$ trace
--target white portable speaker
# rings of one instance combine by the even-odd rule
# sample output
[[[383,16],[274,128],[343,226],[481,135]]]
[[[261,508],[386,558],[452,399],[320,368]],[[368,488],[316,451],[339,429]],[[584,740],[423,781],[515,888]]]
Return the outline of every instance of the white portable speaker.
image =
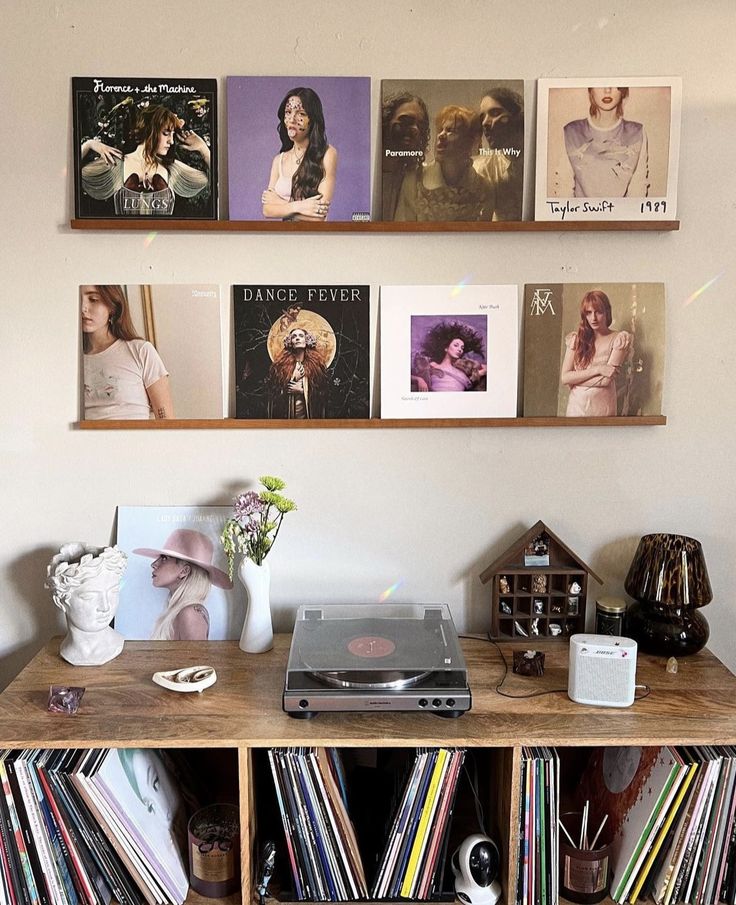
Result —
[[[626,707],[634,703],[636,673],[637,643],[631,638],[592,634],[575,634],[570,637],[569,654],[568,694],[571,700],[583,704],[612,707]]]

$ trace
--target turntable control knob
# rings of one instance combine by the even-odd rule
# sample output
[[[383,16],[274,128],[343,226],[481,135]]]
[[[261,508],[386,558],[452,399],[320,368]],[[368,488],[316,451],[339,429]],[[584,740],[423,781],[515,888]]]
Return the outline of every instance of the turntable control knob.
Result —
[[[453,698],[448,698],[446,702],[447,706],[449,707],[453,707],[456,703],[455,699]]]
[[[309,705],[309,701],[306,699],[302,699],[298,702],[298,706],[302,709],[307,709]]]
[[[440,707],[442,703],[441,699],[437,698],[433,699],[432,704],[435,707]]]
[[[418,700],[418,705],[421,707],[426,707],[428,704],[428,700],[424,698]]]

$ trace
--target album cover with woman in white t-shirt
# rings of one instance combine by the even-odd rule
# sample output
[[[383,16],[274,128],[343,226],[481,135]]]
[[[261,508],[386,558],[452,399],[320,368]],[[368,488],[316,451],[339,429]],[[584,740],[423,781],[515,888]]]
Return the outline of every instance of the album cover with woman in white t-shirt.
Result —
[[[146,285],[89,284],[80,286],[80,311],[82,364],[81,411],[83,420],[218,419],[224,418],[224,394],[220,299],[219,286],[210,284]]]

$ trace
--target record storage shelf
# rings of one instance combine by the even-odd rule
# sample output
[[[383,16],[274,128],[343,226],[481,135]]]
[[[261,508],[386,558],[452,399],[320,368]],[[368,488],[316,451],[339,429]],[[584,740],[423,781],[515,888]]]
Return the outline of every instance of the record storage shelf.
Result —
[[[281,711],[281,699],[290,635],[276,635],[274,649],[262,655],[245,655],[234,642],[128,642],[121,656],[102,667],[71,667],[58,656],[60,639],[51,640],[0,696],[0,744],[3,748],[62,747],[139,747],[229,749],[237,759],[242,831],[242,903],[253,902],[253,851],[257,814],[253,776],[253,753],[271,746],[332,745],[344,748],[402,748],[428,744],[472,747],[491,772],[492,800],[484,804],[494,819],[503,854],[502,881],[505,905],[515,902],[516,861],[514,819],[519,809],[521,745],[546,745],[567,748],[602,745],[736,744],[736,678],[707,650],[680,660],[678,674],[666,673],[664,659],[640,654],[636,682],[650,686],[650,695],[629,708],[598,708],[574,704],[566,695],[568,644],[535,638],[535,646],[546,653],[545,676],[532,679],[509,674],[503,689],[517,696],[533,691],[554,690],[549,696],[511,699],[494,691],[504,672],[499,652],[482,638],[462,640],[473,697],[472,711],[455,720],[443,720],[426,713],[319,714],[313,721],[294,720]],[[202,694],[177,695],[151,683],[152,671],[202,664],[214,665],[219,681]],[[50,683],[86,686],[80,713],[72,717],[45,712]],[[508,663],[526,641],[500,643]],[[188,905],[204,905],[206,900],[190,892]]]

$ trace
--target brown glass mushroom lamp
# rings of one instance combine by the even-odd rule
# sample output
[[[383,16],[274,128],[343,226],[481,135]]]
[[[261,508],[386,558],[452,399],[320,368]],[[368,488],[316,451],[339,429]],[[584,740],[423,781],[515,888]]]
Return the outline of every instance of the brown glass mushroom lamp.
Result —
[[[628,608],[626,633],[637,641],[641,650],[663,656],[682,656],[692,654],[703,648],[709,638],[709,626],[699,609],[712,601],[712,592],[701,544],[693,538],[672,534],[650,534],[641,538],[625,581],[625,590],[637,601]]]

